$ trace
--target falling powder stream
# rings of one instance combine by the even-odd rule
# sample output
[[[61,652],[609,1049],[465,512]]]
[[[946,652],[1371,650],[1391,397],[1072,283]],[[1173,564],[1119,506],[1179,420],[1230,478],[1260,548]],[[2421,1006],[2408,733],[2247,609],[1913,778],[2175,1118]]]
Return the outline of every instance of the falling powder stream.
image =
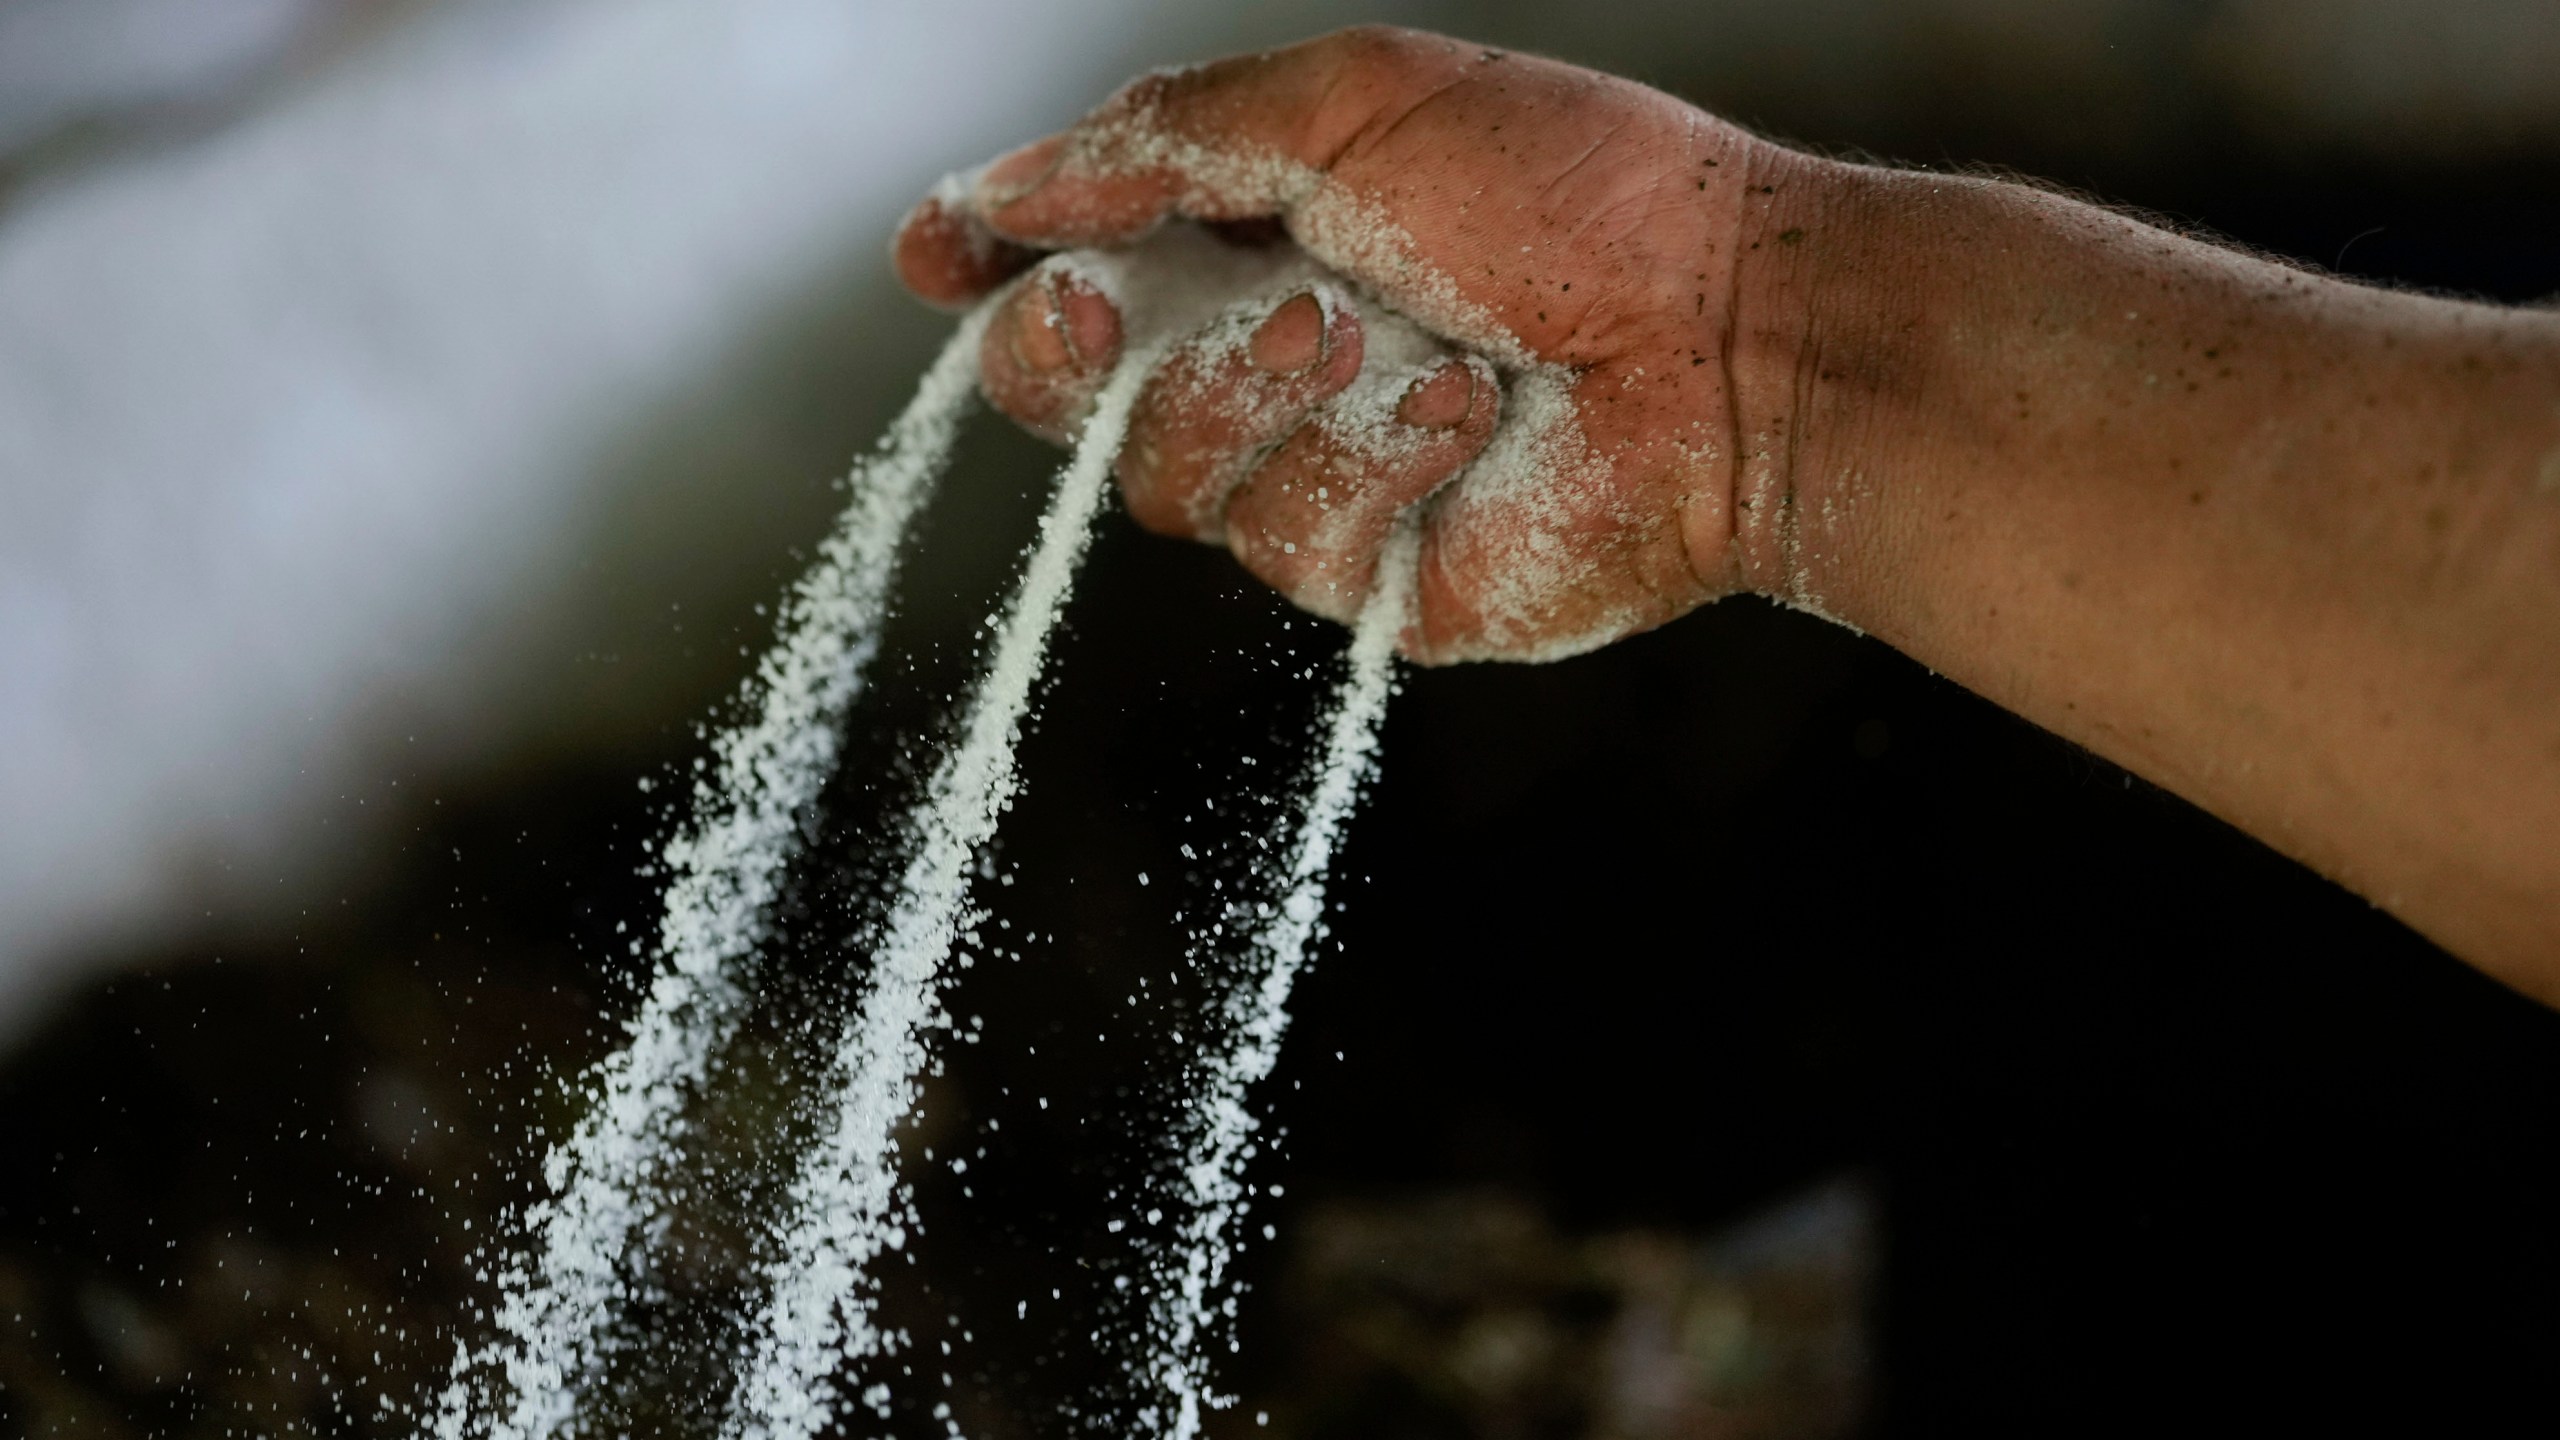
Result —
[[[1224,1001],[1229,1042],[1196,1083],[1185,1138],[1193,1148],[1180,1178],[1187,1214],[1172,1245],[1152,1265],[1147,1372],[1159,1398],[1139,1415],[1142,1425],[1177,1440],[1192,1440],[1200,1433],[1203,1406],[1214,1402],[1208,1383],[1206,1343],[1223,1308],[1222,1289],[1246,1198],[1241,1175],[1260,1122],[1247,1104],[1249,1092],[1275,1068],[1288,1020],[1288,1000],[1310,949],[1324,934],[1323,912],[1329,874],[1343,829],[1374,770],[1379,725],[1393,691],[1396,642],[1408,618],[1418,546],[1414,526],[1401,524],[1379,558],[1377,585],[1361,609],[1325,725],[1325,742],[1310,769],[1294,836],[1269,887],[1263,923],[1250,937],[1245,978]]]
[[[902,539],[944,465],[974,385],[978,349],[1002,293],[963,322],[876,454],[854,472],[850,506],[784,609],[781,640],[758,666],[752,719],[718,737],[714,768],[695,788],[695,826],[670,844],[659,970],[621,1050],[593,1076],[590,1108],[543,1167],[548,1195],[525,1215],[532,1251],[502,1262],[496,1340],[477,1352],[461,1347],[433,1420],[438,1440],[531,1440],[591,1430],[579,1412],[612,1355],[620,1310],[636,1296],[634,1262],[692,1097],[750,1005],[740,964],[766,937],[771,904],[839,754],[841,725],[877,645]],[[870,972],[837,1046],[816,1134],[787,1192],[722,1430],[730,1440],[806,1440],[833,1424],[847,1399],[835,1377],[901,1342],[876,1324],[874,1262],[905,1244],[914,1224],[896,1143],[930,1059],[951,954],[982,916],[969,893],[979,859],[1019,787],[1016,748],[1056,626],[1085,554],[1131,414],[1167,336],[1238,348],[1281,298],[1306,290],[1328,307],[1358,303],[1301,253],[1224,247],[1191,227],[1169,227],[1127,252],[1059,258],[1119,304],[1130,339],[1059,479],[1008,609],[988,622],[993,633],[957,733],[898,837],[908,858],[870,947]],[[1146,1427],[1194,1440],[1208,1396],[1203,1348],[1220,1314],[1256,1122],[1245,1100],[1276,1063],[1290,989],[1322,927],[1326,880],[1342,828],[1369,776],[1413,579],[1414,535],[1402,528],[1381,558],[1376,592],[1362,609],[1293,839],[1264,887],[1271,900],[1249,945],[1249,980],[1224,1002],[1229,1044],[1206,1068],[1184,1132],[1194,1154],[1180,1176],[1188,1217],[1154,1265]],[[1362,308],[1378,385],[1432,347],[1409,323]],[[860,1398],[885,1416],[889,1391],[874,1384]]]
[[[909,1227],[900,1185],[895,1131],[914,1105],[933,1030],[947,1023],[939,1004],[948,959],[961,933],[980,918],[969,903],[970,873],[1019,786],[1015,755],[1024,715],[1108,487],[1113,462],[1147,377],[1173,336],[1211,347],[1239,346],[1279,300],[1311,287],[1330,305],[1339,292],[1316,286],[1321,273],[1296,253],[1224,246],[1193,227],[1167,227],[1126,252],[1060,258],[1117,303],[1129,338],[1121,361],[1095,401],[1040,526],[1012,603],[999,622],[961,728],[907,826],[908,863],[871,951],[872,971],[836,1052],[834,1108],[794,1181],[766,1270],[769,1287],[723,1433],[735,1440],[806,1440],[831,1424],[843,1399],[832,1379],[844,1366],[883,1353],[891,1338],[874,1325],[868,1267],[883,1251],[904,1247]],[[887,1389],[874,1385],[862,1398],[877,1411],[887,1408]]]
[[[1016,595],[995,637],[956,745],[947,751],[911,824],[909,862],[873,953],[873,973],[838,1049],[835,1114],[792,1185],[787,1222],[768,1269],[769,1297],[730,1415],[728,1433],[763,1440],[803,1440],[828,1426],[839,1399],[829,1379],[843,1363],[879,1353],[885,1338],[871,1323],[864,1274],[873,1258],[904,1243],[894,1131],[912,1107],[930,1030],[941,1023],[939,994],[946,961],[961,930],[974,920],[967,893],[974,862],[1018,788],[1015,748],[1055,628],[1105,496],[1113,458],[1153,356],[1130,356],[1103,390],[1046,511]]]
[[[846,509],[783,608],[779,642],[763,656],[751,685],[753,716],[717,737],[712,772],[695,785],[693,825],[667,846],[668,885],[659,941],[660,971],[627,1029],[628,1040],[589,1083],[592,1099],[572,1135],[545,1158],[546,1198],[529,1209],[525,1226],[538,1251],[503,1263],[498,1340],[476,1353],[460,1346],[434,1421],[440,1440],[520,1440],[576,1433],[578,1402],[609,1350],[609,1327],[627,1295],[624,1260],[677,1137],[684,1105],[746,1007],[736,967],[765,938],[770,903],[801,840],[803,819],[835,768],[843,719],[858,693],[890,602],[901,542],[944,469],[974,395],[978,350],[992,304],[967,316],[946,344],[875,454],[856,465]]]

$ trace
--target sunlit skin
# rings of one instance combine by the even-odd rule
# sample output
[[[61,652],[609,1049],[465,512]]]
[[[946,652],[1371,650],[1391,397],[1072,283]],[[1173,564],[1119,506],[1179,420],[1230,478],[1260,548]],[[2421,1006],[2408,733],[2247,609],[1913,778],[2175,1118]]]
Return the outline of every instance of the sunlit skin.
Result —
[[[1358,374],[1357,320],[1283,303],[1205,390],[1150,384],[1119,469],[1130,513],[1149,528],[1226,543],[1252,570],[1316,609],[1309,575],[1367,577],[1394,514],[1419,504],[1425,544],[1409,652],[1424,662],[1519,655],[1655,625],[1728,593],[1757,593],[1833,617],[2206,808],[2338,880],[2510,985],[2560,1004],[2560,315],[2378,291],[2238,254],[2027,186],[1838,163],[1778,148],[1646,87],[1573,67],[1414,32],[1367,28],[1135,83],[1073,130],[999,160],[958,210],[928,200],[901,231],[896,264],[910,289],[946,306],[975,301],[1057,249],[1119,243],[1174,215],[1301,227],[1304,215],[1205,166],[1190,174],[1112,154],[1134,115],[1205,157],[1283,155],[1381,210],[1460,297],[1510,333],[1506,362],[1571,366],[1587,463],[1554,481],[1548,524],[1572,563],[1536,634],[1486,624],[1521,510],[1473,502],[1475,458],[1500,409],[1490,370],[1452,360],[1407,393],[1400,418],[1435,438],[1386,469],[1350,465],[1328,437],[1326,401]],[[1121,351],[1120,319],[1100,294],[1043,271],[1010,296],[985,345],[983,386],[996,405],[1040,435],[1065,438]],[[1417,317],[1445,303],[1404,267],[1349,273]],[[1364,524],[1320,528],[1297,480],[1317,469]]]

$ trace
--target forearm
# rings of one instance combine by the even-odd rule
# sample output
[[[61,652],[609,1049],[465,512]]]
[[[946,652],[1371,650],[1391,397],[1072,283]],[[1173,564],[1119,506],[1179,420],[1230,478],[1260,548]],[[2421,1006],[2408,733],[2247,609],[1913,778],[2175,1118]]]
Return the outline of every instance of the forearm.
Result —
[[[2349,885],[2512,984],[2560,1002],[2560,318],[2358,288],[2261,262],[2018,186],[1783,157],[1771,162],[1738,295],[1735,360],[1743,452],[1734,510],[1747,583],[1846,620],[2006,706],[2164,785]]]

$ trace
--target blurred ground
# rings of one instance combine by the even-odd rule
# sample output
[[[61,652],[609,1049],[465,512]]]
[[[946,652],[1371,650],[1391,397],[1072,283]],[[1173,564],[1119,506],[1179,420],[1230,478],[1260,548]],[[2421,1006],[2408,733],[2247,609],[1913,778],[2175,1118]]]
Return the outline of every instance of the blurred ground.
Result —
[[[166,5],[114,0],[76,54],[62,2],[0,2],[0,673],[0,1033],[0,1428],[31,1434],[406,1433],[379,1401],[432,1381],[480,1239],[524,1190],[531,1133],[610,1036],[655,892],[635,870],[666,823],[633,781],[685,761],[832,501],[826,482],[888,412],[939,332],[878,274],[877,239],[920,183],[1068,114],[1133,66],[1323,29],[1348,7],[980,7],[882,40],[817,6],[738,7],[719,51],[681,47],[702,11],[550,5],[496,34],[475,6],[276,3],[174,50]],[[1277,1099],[1289,1137],[1246,1312],[1233,1433],[1481,1435],[1936,1433],[2238,1418],[2454,1426],[2548,1408],[2560,1357],[2560,1024],[2261,848],[1858,640],[1768,608],[1733,603],[1564,667],[1420,675],[1390,718],[1384,784],[1353,837],[1340,950],[1310,978]],[[2007,164],[2347,273],[2516,301],[2560,294],[2560,11],[2529,1],[1759,0],[1574,9],[1491,0],[1380,13],[1630,72],[1785,136],[1924,163]],[[1086,1340],[1111,1200],[1148,1171],[1157,1059],[1198,998],[1178,963],[1186,862],[1269,820],[1246,797],[1301,732],[1329,635],[1287,618],[1212,556],[1114,527],[1100,544],[1006,842],[1005,914],[1051,940],[962,987],[987,1037],[953,1056],[917,1159],[936,1224],[902,1304],[1009,1317],[1016,1296],[1066,1297],[983,1340],[957,1386],[972,1435],[1054,1427],[1117,1363]],[[866,827],[896,795],[1022,535],[1047,462],[1025,441],[979,434],[931,524],[896,649],[772,980],[778,1015],[826,1016]],[[669,1306],[713,1338],[735,1301],[738,1195],[706,1185]],[[1827,1216],[1765,1285],[1744,1262],[1756,1224],[1845,1173]],[[789,1134],[786,1081],[733,1096],[704,1174]],[[685,1433],[689,1376],[633,1374],[630,1433]],[[833,36],[801,69],[757,70],[779,37]],[[268,155],[280,189],[209,185],[246,155]],[[1739,1353],[1811,1380],[1732,1390]],[[808,1036],[774,1024],[771,1075]],[[480,169],[530,138],[540,164]]]
[[[1392,1203],[1330,1204],[1304,1216],[1283,1287],[1290,1318],[1279,1333],[1302,1353],[1289,1362],[1296,1385],[1272,1423],[1297,1432],[1354,1434],[1434,1427],[1460,1417],[1468,1434],[1811,1440],[1853,1433],[1866,1399],[1868,1283],[1874,1260],[1870,1201],[1854,1184],[1833,1183],[1705,1245],[1675,1232],[1634,1230],[1566,1238],[1514,1196],[1495,1191],[1421,1196]]]

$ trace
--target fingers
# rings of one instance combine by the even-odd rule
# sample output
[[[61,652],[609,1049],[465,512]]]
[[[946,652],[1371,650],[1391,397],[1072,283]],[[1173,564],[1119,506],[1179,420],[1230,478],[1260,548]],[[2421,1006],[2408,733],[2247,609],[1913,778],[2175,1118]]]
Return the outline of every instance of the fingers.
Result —
[[[1084,134],[1070,132],[1051,136],[1000,158],[983,173],[972,199],[972,207],[994,233],[1045,248],[1080,248],[1124,243],[1144,235],[1173,212],[1182,189],[1179,174],[1165,165],[1132,163],[1123,157],[1134,146],[1084,144]]]
[[[1346,622],[1354,619],[1374,584],[1378,554],[1401,513],[1429,496],[1480,453],[1495,430],[1500,392],[1493,367],[1475,356],[1445,358],[1420,369],[1366,380],[1302,425],[1236,489],[1227,508],[1224,531],[1230,549],[1247,569],[1308,611]]]
[[[969,304],[1027,265],[1039,251],[1115,245],[1143,236],[1190,197],[1196,219],[1227,221],[1273,216],[1285,208],[1280,177],[1302,171],[1293,147],[1279,144],[1287,118],[1321,106],[1320,93],[1303,93],[1322,70],[1310,46],[1144,77],[1124,88],[1073,128],[1010,152],[974,174],[950,176],[903,221],[892,254],[901,281],[922,299],[947,307]],[[1214,172],[1234,168],[1225,158],[1247,154],[1278,160],[1258,184]]]
[[[892,245],[892,263],[900,281],[919,298],[948,311],[968,308],[1040,258],[1037,251],[999,237],[971,212],[958,186],[948,186],[949,193],[936,193],[920,203],[903,219]]]
[[[1225,534],[1224,518],[1229,492],[1257,459],[1298,427],[1315,406],[1344,389],[1360,374],[1364,351],[1362,327],[1353,309],[1328,289],[1318,287],[1290,296],[1257,321],[1246,315],[1216,324],[1170,354],[1142,389],[1116,466],[1129,512],[1140,524],[1162,533],[1218,542]]]
[[[1473,659],[1548,660],[1576,654],[1666,622],[1731,587],[1696,570],[1683,528],[1696,460],[1679,446],[1630,442],[1607,423],[1624,377],[1613,370],[1571,375],[1547,370],[1519,376],[1511,400],[1514,420],[1460,480],[1435,496],[1423,520],[1415,594],[1416,616],[1403,641],[1407,653],[1429,664]]]
[[[980,347],[980,384],[991,405],[1035,434],[1056,444],[1069,441],[1120,358],[1124,339],[1120,312],[1103,290],[1068,257],[1053,257],[1027,277],[993,317]]]
[[[1026,244],[1055,248],[1123,242],[1142,234],[1172,213],[1213,222],[1283,214],[1307,196],[1334,159],[1381,116],[1398,113],[1466,67],[1478,52],[1444,38],[1381,27],[1358,27],[1281,50],[1141,77],[1068,131],[1017,150],[989,167],[975,186],[972,205],[997,233]]]
[[[1637,368],[1537,369],[1514,376],[1508,399],[1492,365],[1475,354],[1430,356],[1430,340],[1391,323],[1379,333],[1379,373],[1361,375],[1370,337],[1345,298],[1318,282],[1260,310],[1234,311],[1192,335],[1147,374],[1115,464],[1130,514],[1150,530],[1224,543],[1248,569],[1310,612],[1352,621],[1374,586],[1379,553],[1402,513],[1423,505],[1414,616],[1401,647],[1420,661],[1559,659],[1674,618],[1733,585],[1699,575],[1690,556],[1685,508],[1698,461],[1695,448],[1644,438]],[[1086,256],[1055,256],[1033,269],[1003,301],[980,347],[982,384],[998,409],[1053,442],[1072,439],[1128,345],[1122,314]]]

